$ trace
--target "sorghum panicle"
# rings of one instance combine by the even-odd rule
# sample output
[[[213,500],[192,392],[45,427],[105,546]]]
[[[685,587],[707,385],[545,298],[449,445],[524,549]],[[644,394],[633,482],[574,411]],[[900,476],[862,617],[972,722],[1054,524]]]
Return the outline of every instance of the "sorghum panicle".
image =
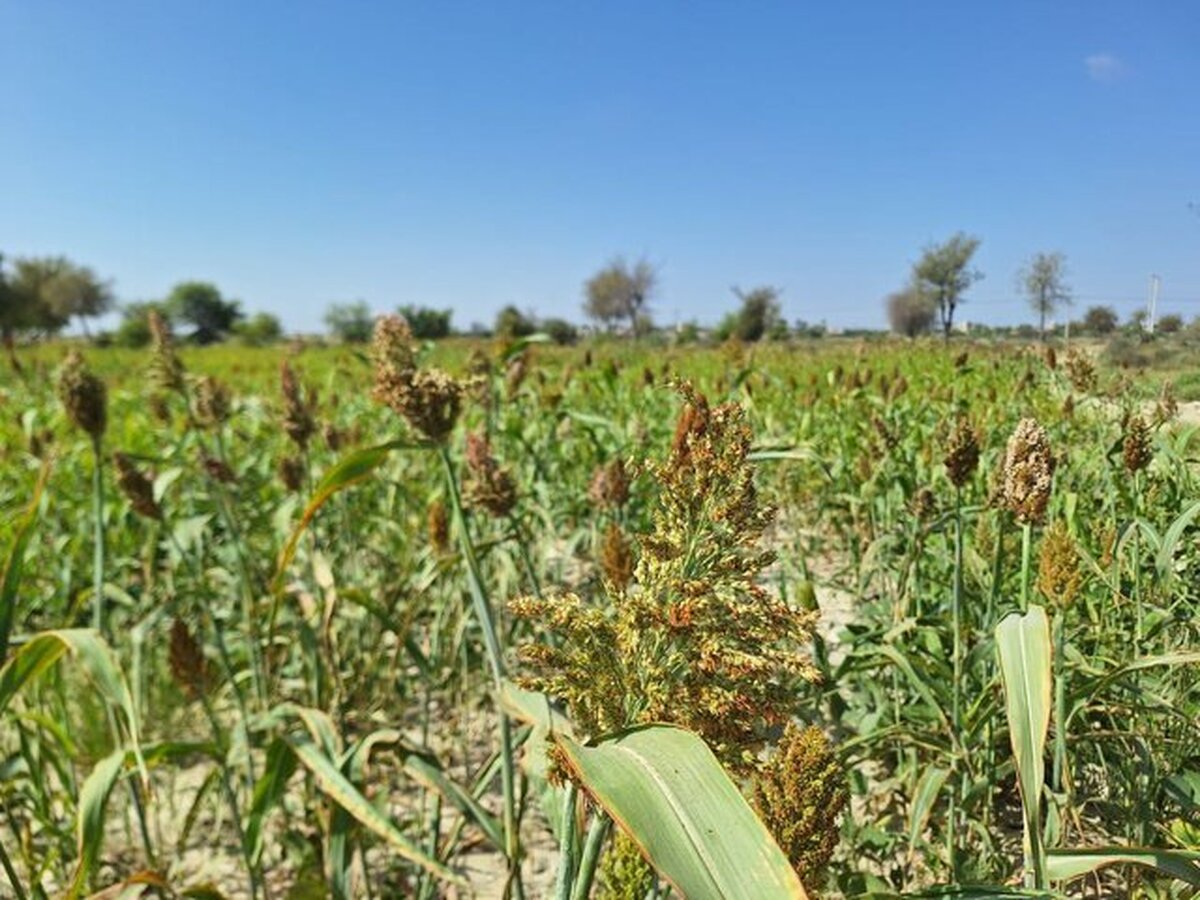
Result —
[[[284,402],[283,417],[283,429],[290,439],[302,450],[307,448],[309,441],[317,428],[313,417],[311,396],[306,400],[303,389],[288,361],[284,360],[280,366],[281,388]]]
[[[231,411],[231,399],[229,387],[215,377],[210,375],[200,378],[195,384],[195,419],[197,424],[204,428],[218,428],[229,419]]]
[[[1039,562],[1038,586],[1044,596],[1056,606],[1063,609],[1071,605],[1080,590],[1082,579],[1079,551],[1074,538],[1064,522],[1056,521],[1047,530],[1043,538]]]
[[[372,395],[376,401],[389,407],[408,421],[411,426],[435,443],[444,443],[456,424],[461,408],[462,385],[438,369],[425,370],[417,368],[416,351],[408,324],[400,316],[383,316],[377,321],[371,350],[375,382]]]
[[[1146,468],[1153,458],[1150,429],[1141,415],[1135,414],[1129,417],[1126,423],[1122,447],[1122,458],[1125,469],[1131,473],[1137,472]]]
[[[89,370],[81,354],[76,350],[71,350],[59,371],[57,386],[58,395],[70,421],[77,427],[97,441],[103,436],[107,425],[107,391],[104,382]]]
[[[632,579],[635,565],[633,552],[620,527],[615,523],[610,523],[606,529],[601,543],[600,562],[602,571],[607,582],[620,591],[625,589]]]
[[[588,495],[591,501],[602,508],[613,510],[620,509],[629,501],[630,479],[624,462],[619,456],[610,461],[596,468],[589,486]]]
[[[186,389],[184,367],[175,350],[172,332],[169,324],[159,311],[153,309],[147,314],[152,343],[152,353],[149,374],[150,384],[160,391],[179,393],[184,393]]]
[[[285,455],[278,460],[277,469],[280,479],[289,491],[296,492],[300,490],[303,485],[305,472],[305,467],[303,459],[297,456]]]
[[[466,472],[463,481],[463,497],[469,505],[481,508],[497,518],[503,517],[511,511],[516,502],[517,496],[515,483],[509,471],[498,464],[492,455],[490,444],[484,435],[473,433],[468,435],[465,454]]]
[[[155,498],[152,481],[143,474],[126,454],[118,452],[113,454],[113,461],[118,487],[128,500],[136,513],[150,519],[161,521],[163,517],[161,507]]]
[[[1002,506],[1010,511],[1022,524],[1037,524],[1043,522],[1051,494],[1056,461],[1051,451],[1047,432],[1035,419],[1027,418],[1021,420],[1008,442],[1003,464],[1000,500]]]
[[[951,435],[944,460],[948,478],[955,487],[961,489],[969,483],[978,464],[980,453],[979,441],[976,431],[965,417],[960,416]]]
[[[804,729],[793,723],[788,725],[776,751],[767,763],[755,774],[751,784],[751,798],[764,823],[788,858],[808,891],[814,892],[820,887],[822,874],[839,840],[839,818],[849,801],[845,773],[824,733],[814,725]]]
[[[448,553],[450,548],[450,520],[445,504],[440,500],[435,500],[429,505],[427,515],[427,531],[430,544],[438,555],[444,555]]]
[[[189,697],[193,699],[201,696],[207,692],[211,683],[211,671],[200,645],[186,624],[177,617],[172,624],[169,649],[169,662],[172,674],[176,681]]]

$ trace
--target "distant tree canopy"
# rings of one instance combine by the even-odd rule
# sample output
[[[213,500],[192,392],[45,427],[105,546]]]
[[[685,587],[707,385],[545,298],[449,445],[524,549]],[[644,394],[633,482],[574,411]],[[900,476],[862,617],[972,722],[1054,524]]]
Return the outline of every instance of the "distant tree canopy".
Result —
[[[360,300],[349,303],[334,304],[329,307],[324,317],[324,321],[331,334],[338,339],[347,343],[361,343],[370,340],[373,329],[373,318],[369,305],[364,301]]]
[[[912,284],[902,290],[889,294],[885,301],[887,316],[891,329],[897,334],[910,338],[914,338],[931,330],[935,322],[938,312],[937,302],[916,284]]]
[[[760,286],[747,291],[736,287],[732,290],[741,302],[741,306],[737,313],[733,328],[733,336],[745,342],[755,342],[775,332],[783,321],[781,315],[778,289],[770,286]],[[786,322],[783,329],[786,333]]]
[[[1184,326],[1184,322],[1181,316],[1177,314],[1166,314],[1159,318],[1156,324],[1156,330],[1164,334],[1174,334],[1180,332]]]
[[[647,309],[648,302],[655,292],[658,284],[658,272],[646,259],[640,259],[631,264],[621,257],[617,257],[584,283],[584,311],[587,316],[609,328],[622,319],[627,319],[634,334],[638,333],[639,323]]]
[[[512,305],[507,305],[498,312],[495,322],[494,331],[495,335],[501,338],[510,340],[516,338],[524,337],[535,333],[537,329],[533,318],[523,313],[516,307]]]
[[[565,319],[552,317],[542,320],[539,325],[539,330],[545,333],[555,343],[559,345],[572,345],[578,340],[578,330],[575,325]]]
[[[135,302],[124,304],[121,311],[121,320],[112,336],[113,342],[119,346],[131,348],[139,348],[148,345],[151,340],[151,332],[149,324],[149,312],[156,309],[162,315],[166,315],[162,302]]]
[[[225,299],[217,287],[211,283],[200,281],[185,281],[176,285],[162,305],[172,320],[191,325],[193,329],[190,339],[200,344],[209,344],[220,340],[229,334],[242,315],[238,301]]]
[[[263,346],[274,343],[280,340],[283,334],[282,324],[276,315],[265,312],[260,312],[248,318],[235,323],[233,327],[233,333],[242,343],[251,346]]]
[[[1086,310],[1082,322],[1083,326],[1088,333],[1102,336],[1111,334],[1118,328],[1119,318],[1115,310],[1109,306],[1092,306]]]
[[[977,281],[983,277],[982,273],[971,267],[971,261],[980,244],[980,239],[959,232],[943,243],[929,246],[923,252],[921,259],[914,265],[912,274],[915,285],[934,302],[944,335],[948,337],[953,326],[953,318],[957,307],[962,301],[962,295]]]
[[[1071,303],[1071,291],[1065,282],[1066,270],[1065,256],[1059,252],[1039,252],[1018,272],[1018,284],[1025,294],[1033,310],[1039,317],[1039,332],[1041,339],[1045,340],[1047,318],[1060,308]]]
[[[444,338],[451,334],[452,309],[436,310],[428,307],[416,305],[403,305],[398,310],[399,314],[403,316],[408,323],[414,337],[423,340],[430,340]]]

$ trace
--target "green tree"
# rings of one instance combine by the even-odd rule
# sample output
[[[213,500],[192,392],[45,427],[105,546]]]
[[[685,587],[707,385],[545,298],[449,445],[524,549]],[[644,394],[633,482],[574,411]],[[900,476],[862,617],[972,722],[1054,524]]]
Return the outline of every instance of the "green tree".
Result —
[[[536,332],[536,326],[532,318],[523,313],[513,305],[507,305],[498,312],[495,322],[494,331],[495,335],[504,339],[513,339],[527,336]]]
[[[641,259],[631,264],[621,257],[617,257],[584,283],[585,300],[583,308],[586,315],[609,328],[621,319],[628,319],[632,332],[638,333],[639,320],[658,286],[658,272],[647,260]]]
[[[1088,333],[1099,336],[1109,335],[1117,329],[1119,322],[1119,316],[1111,306],[1092,306],[1086,310],[1083,320],[1083,326]]]
[[[890,294],[885,301],[887,316],[892,331],[911,339],[928,332],[933,326],[938,312],[937,302],[914,283],[901,290]]]
[[[260,312],[247,319],[235,323],[233,331],[237,338],[243,343],[250,346],[263,346],[277,342],[281,339],[283,332],[281,321],[275,315],[265,312]]]
[[[980,239],[959,232],[943,243],[927,247],[913,269],[913,280],[923,293],[932,298],[937,310],[944,336],[948,339],[953,325],[953,318],[957,307],[963,300],[963,294],[977,281],[983,277],[982,273],[971,267],[971,261],[980,244]]]
[[[373,328],[373,317],[366,301],[359,300],[351,303],[334,304],[329,307],[324,317],[324,321],[331,334],[341,341],[348,343],[362,343],[370,340]]]
[[[231,332],[234,326],[242,317],[238,301],[226,300],[216,286],[209,282],[195,281],[186,281],[175,286],[163,305],[173,320],[189,324],[193,327],[191,339],[197,343],[207,344],[219,341]]]
[[[88,334],[87,319],[100,316],[112,309],[115,303],[111,285],[99,279],[91,268],[77,265],[61,256],[40,261],[47,275],[42,286],[42,299],[53,319],[66,322],[73,318],[79,318],[85,334]]]
[[[1184,323],[1182,317],[1177,314],[1167,314],[1159,318],[1156,325],[1156,330],[1164,334],[1174,334],[1179,332],[1183,329]]]
[[[1039,317],[1039,332],[1041,340],[1045,340],[1047,318],[1060,308],[1071,303],[1071,290],[1065,283],[1066,267],[1065,256],[1059,252],[1039,252],[1018,272],[1018,285],[1026,295],[1032,308]]]
[[[575,325],[565,319],[552,317],[541,321],[538,329],[546,334],[558,345],[573,345],[578,339],[578,330]]]
[[[736,287],[732,290],[742,303],[736,315],[732,330],[732,335],[745,342],[756,342],[776,330],[780,323],[784,323],[784,332],[786,336],[786,326],[780,314],[779,289],[768,286],[762,286],[746,291]]]
[[[452,309],[436,310],[428,307],[416,305],[406,305],[399,308],[398,313],[403,316],[408,323],[413,337],[423,340],[441,339],[450,335],[451,327]]]
[[[131,348],[140,348],[149,344],[152,336],[149,324],[149,314],[153,309],[166,316],[161,303],[153,302],[135,302],[123,305],[121,312],[122,318],[113,335],[113,342],[119,346]]]

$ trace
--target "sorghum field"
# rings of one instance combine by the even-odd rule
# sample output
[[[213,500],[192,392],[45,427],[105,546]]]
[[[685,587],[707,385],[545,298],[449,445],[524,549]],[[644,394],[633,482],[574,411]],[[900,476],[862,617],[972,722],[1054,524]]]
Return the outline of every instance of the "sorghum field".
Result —
[[[1171,392],[1098,367],[1087,349],[841,340],[764,347],[678,348],[600,341],[575,347],[454,341],[422,348],[393,317],[369,346],[178,349],[160,321],[152,351],[20,347],[21,370],[0,373],[0,892],[6,896],[659,898],[893,896],[1197,897],[1200,886],[1200,515],[1196,428],[1180,420]]]

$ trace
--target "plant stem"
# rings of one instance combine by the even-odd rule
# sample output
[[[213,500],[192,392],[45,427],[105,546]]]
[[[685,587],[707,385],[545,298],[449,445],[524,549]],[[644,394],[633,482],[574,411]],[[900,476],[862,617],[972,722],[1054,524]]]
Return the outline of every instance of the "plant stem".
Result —
[[[590,894],[602,848],[609,831],[612,821],[606,813],[597,809],[585,840],[577,878],[571,894],[571,900],[587,900]]]
[[[1032,538],[1032,523],[1027,522],[1022,524],[1022,560],[1020,594],[1020,612],[1023,614],[1028,611],[1031,568]]]
[[[93,510],[94,532],[93,573],[93,627],[106,639],[104,627],[104,589],[105,548],[103,462],[103,455],[101,437],[97,435],[92,439],[93,459]]]
[[[962,607],[963,529],[961,502],[961,489],[955,488],[955,548],[952,599],[953,656],[952,714],[953,732],[951,738],[956,747],[954,762],[956,768],[960,766],[962,733],[961,706],[963,667]],[[956,783],[952,784],[949,811],[949,826],[947,836],[947,846],[951,871],[954,881],[958,882],[958,847],[959,837],[958,818],[959,814],[958,805],[960,798],[965,796],[965,773],[960,772]]]
[[[1053,627],[1054,654],[1053,661],[1055,688],[1055,734],[1052,779],[1053,789],[1057,792],[1062,792],[1064,788],[1064,779],[1066,764],[1066,704],[1064,662],[1064,611],[1060,611],[1055,615]]]
[[[510,877],[514,896],[519,900],[524,896],[520,874],[520,847],[517,817],[511,727],[510,719],[499,703],[504,679],[503,657],[492,609],[483,584],[475,551],[468,528],[453,464],[447,446],[441,445],[439,450],[461,548],[468,568],[468,583],[476,615],[482,631],[492,677],[500,732],[501,776],[504,807],[505,849],[509,864]]]
[[[242,818],[237,796],[230,781],[227,761],[228,749],[227,740],[214,711],[202,687],[199,693],[202,706],[210,725],[214,741],[221,756],[219,764],[220,779],[230,810],[245,864],[250,878],[251,894],[253,898],[258,898],[261,888],[258,866],[252,862],[242,822]]]
[[[576,823],[577,787],[574,782],[569,782],[566,789],[566,795],[560,827],[560,858],[555,891],[555,900],[570,900],[579,853],[578,838]]]
[[[2,841],[0,841],[0,862],[13,889],[15,897],[19,900],[26,900],[26,894],[5,849]]]

